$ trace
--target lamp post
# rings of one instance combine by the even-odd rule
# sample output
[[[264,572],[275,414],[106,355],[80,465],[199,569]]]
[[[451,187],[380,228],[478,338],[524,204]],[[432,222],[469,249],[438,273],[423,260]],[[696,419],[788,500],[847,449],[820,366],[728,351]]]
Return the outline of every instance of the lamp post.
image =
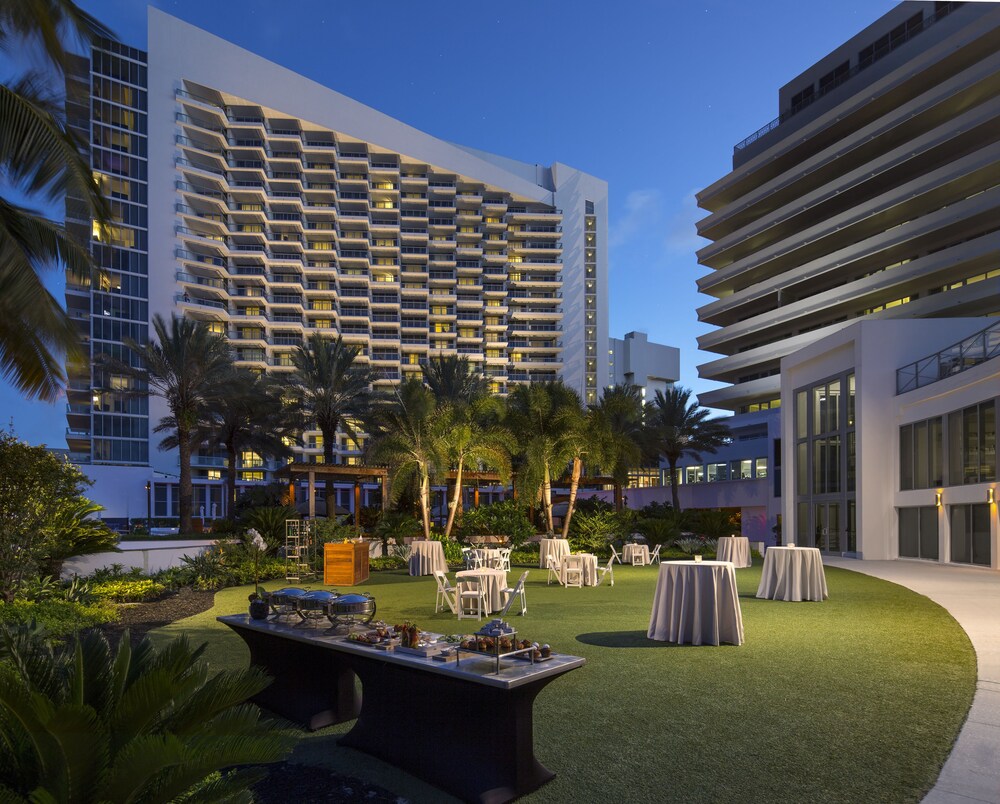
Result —
[[[147,508],[146,524],[147,526],[147,536],[151,535],[151,482],[147,480],[145,484]]]

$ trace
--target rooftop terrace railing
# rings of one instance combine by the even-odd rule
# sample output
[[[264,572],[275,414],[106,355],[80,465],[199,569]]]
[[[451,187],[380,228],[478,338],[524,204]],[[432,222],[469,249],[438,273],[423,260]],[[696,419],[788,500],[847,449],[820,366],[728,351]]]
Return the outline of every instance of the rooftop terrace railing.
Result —
[[[957,2],[949,2],[940,6],[935,13],[923,19],[919,25],[907,29],[899,36],[891,37],[889,42],[855,65],[848,71],[822,87],[817,91],[789,110],[782,113],[734,146],[734,154],[740,152],[777,128],[819,99],[838,87],[929,27],[949,14],[963,3]]]
[[[1000,355],[1000,323],[994,323],[983,330],[936,353],[896,370],[896,395],[920,388],[978,365]]]

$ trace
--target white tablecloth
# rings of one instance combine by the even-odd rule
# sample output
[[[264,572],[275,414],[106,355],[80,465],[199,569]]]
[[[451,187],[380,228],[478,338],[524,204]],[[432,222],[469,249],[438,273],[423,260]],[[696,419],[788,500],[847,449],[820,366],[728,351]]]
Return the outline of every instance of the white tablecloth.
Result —
[[[731,561],[736,568],[747,568],[752,566],[749,537],[737,536],[731,537],[719,537],[716,558],[720,561]]]
[[[647,545],[630,543],[623,546],[623,561],[635,565],[645,565],[649,563],[649,550]]]
[[[436,570],[447,573],[448,568],[441,542],[430,540],[412,541],[409,562],[409,574],[413,576],[432,575]]]
[[[648,637],[655,640],[679,643],[718,645],[723,642],[739,645],[744,641],[743,623],[736,582],[735,569],[731,562],[707,561],[674,561],[661,563],[653,601]]]
[[[487,609],[489,613],[500,611],[503,607],[503,597],[500,591],[507,587],[507,573],[498,569],[482,568],[483,569],[464,570],[456,573],[456,581],[461,589],[463,585],[462,581],[477,578],[486,591]]]
[[[583,584],[586,586],[595,586],[597,582],[597,557],[592,554],[576,554],[564,556],[560,565],[560,581],[564,586],[566,582],[566,571],[568,566],[580,566],[583,571]]]
[[[829,597],[820,551],[816,548],[802,547],[768,547],[765,553],[761,580],[755,597],[789,601],[821,601]]]
[[[570,548],[568,540],[564,539],[549,539],[543,538],[540,542],[540,559],[539,568],[547,568],[547,560],[550,555],[556,558],[560,562],[563,556],[570,554]]]
[[[499,564],[500,558],[500,550],[497,548],[474,548],[467,551],[470,558],[474,556],[478,557],[481,562],[483,567],[494,568]]]

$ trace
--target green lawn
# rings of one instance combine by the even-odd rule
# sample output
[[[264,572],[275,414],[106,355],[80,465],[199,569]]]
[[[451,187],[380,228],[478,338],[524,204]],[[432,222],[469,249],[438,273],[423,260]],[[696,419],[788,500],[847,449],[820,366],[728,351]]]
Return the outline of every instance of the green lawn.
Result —
[[[535,709],[536,755],[558,777],[525,801],[631,800],[635,801],[872,802],[918,801],[933,783],[966,716],[975,689],[976,663],[972,645],[956,622],[938,605],[901,587],[850,571],[826,569],[831,599],[821,604],[760,601],[754,597],[761,568],[737,570],[747,643],[740,647],[677,647],[645,639],[657,568],[615,567],[616,586],[579,589],[545,586],[545,571],[533,569],[527,585],[528,616],[511,618],[523,636],[551,644],[556,651],[585,656],[588,665],[553,682],[537,699]],[[351,723],[304,736],[295,757],[368,779],[414,801],[442,801],[446,798],[438,791],[378,761],[334,745]],[[394,572],[375,574],[362,588],[376,596],[379,616],[389,621],[407,618],[430,630],[448,633],[460,631],[453,615],[433,614],[435,581]],[[215,667],[240,667],[249,660],[243,641],[213,620],[217,615],[246,611],[246,587],[219,592],[214,610],[162,628],[155,638],[183,632],[209,643],[207,657]],[[475,621],[463,620],[462,630],[475,631]]]

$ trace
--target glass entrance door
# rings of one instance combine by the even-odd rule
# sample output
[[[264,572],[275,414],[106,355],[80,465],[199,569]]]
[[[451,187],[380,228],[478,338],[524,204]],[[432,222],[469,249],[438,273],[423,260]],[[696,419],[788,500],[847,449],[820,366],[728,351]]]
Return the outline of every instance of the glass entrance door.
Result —
[[[814,524],[815,536],[814,545],[823,551],[838,552],[842,551],[841,542],[841,502],[823,502],[814,504]]]

